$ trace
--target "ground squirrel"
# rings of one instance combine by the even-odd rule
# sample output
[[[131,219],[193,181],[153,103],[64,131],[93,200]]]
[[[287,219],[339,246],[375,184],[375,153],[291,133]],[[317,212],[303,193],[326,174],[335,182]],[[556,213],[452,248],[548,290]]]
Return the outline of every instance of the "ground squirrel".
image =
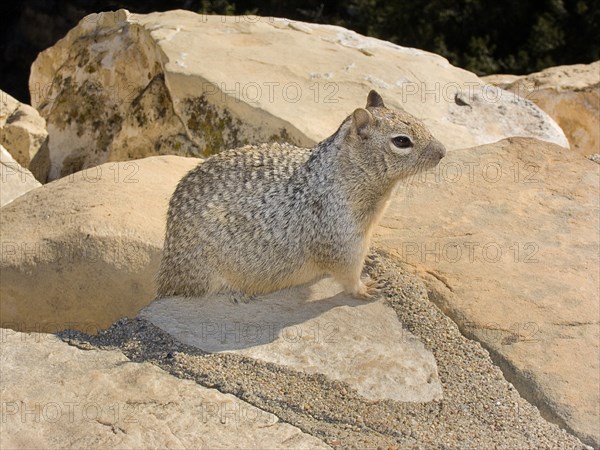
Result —
[[[324,275],[331,275],[349,293],[358,298],[371,298],[376,288],[364,284],[360,278],[373,227],[381,216],[398,181],[437,164],[445,154],[445,147],[436,140],[419,120],[404,111],[386,108],[378,92],[370,91],[365,109],[359,108],[346,118],[334,134],[310,149],[281,144],[250,146],[224,151],[207,159],[182,178],[170,200],[164,249],[158,279],[158,297],[173,296],[195,297],[227,289],[249,295],[266,293],[307,282]]]

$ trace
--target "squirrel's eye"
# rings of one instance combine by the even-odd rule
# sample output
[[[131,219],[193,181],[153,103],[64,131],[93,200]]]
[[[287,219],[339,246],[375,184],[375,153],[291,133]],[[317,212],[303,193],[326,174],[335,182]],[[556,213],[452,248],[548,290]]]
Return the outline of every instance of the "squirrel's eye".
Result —
[[[392,142],[396,147],[401,148],[407,148],[412,147],[413,144],[411,140],[408,136],[404,135],[399,135],[392,138]]]

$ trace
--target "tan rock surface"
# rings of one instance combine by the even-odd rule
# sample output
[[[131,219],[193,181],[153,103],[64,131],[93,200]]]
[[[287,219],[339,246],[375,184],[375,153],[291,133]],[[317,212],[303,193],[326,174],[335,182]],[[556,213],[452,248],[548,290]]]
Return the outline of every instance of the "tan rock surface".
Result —
[[[458,323],[465,334],[478,340],[489,350],[508,378],[523,395],[538,406],[544,416],[571,430],[585,442],[596,445],[600,442],[600,367],[599,230],[600,168],[597,164],[561,147],[535,140],[515,138],[484,146],[450,152],[434,172],[400,187],[375,234],[375,240],[418,270],[428,281],[430,298]]]
[[[48,136],[45,119],[41,117],[37,110],[31,106],[21,103],[8,94],[0,90],[0,142],[20,165],[31,170],[39,181],[45,183],[49,170],[49,152],[47,140]]]
[[[87,16],[59,42],[39,55],[32,67],[30,86],[33,104],[48,121],[53,179],[110,160],[123,160],[158,154],[205,155],[246,143],[285,140],[308,147],[332,134],[347,115],[363,104],[366,93],[372,88],[377,88],[391,107],[402,105],[411,113],[423,119],[434,135],[450,149],[492,142],[513,135],[531,136],[568,146],[566,138],[555,122],[533,104],[492,86],[485,87],[476,75],[450,65],[447,60],[437,55],[362,36],[340,27],[302,23],[273,18],[209,16],[180,11],[139,15],[121,10]]]
[[[0,349],[0,392],[2,399],[2,418],[0,429],[2,448],[207,448],[213,449],[240,448],[256,449],[271,448],[290,448],[297,449],[330,448],[321,441],[286,423],[281,423],[275,415],[259,409],[230,395],[200,386],[193,381],[178,379],[149,363],[133,363],[119,351],[82,350],[68,345],[52,335],[23,333],[2,329]]]
[[[418,338],[403,328],[392,308],[379,301],[366,302],[354,299],[343,293],[341,287],[327,278],[318,282],[281,291],[254,299],[246,303],[233,303],[227,294],[192,300],[174,297],[157,300],[143,310],[140,317],[150,321],[183,343],[211,352],[230,352],[289,367],[298,371],[323,374],[332,379],[346,382],[367,399],[424,402],[442,398],[442,390],[434,357]]]
[[[600,61],[587,65],[582,64],[576,65],[551,67],[542,71],[521,77],[498,75],[483,78],[486,82],[515,93],[534,102],[554,119],[561,127],[569,140],[572,149],[585,156],[600,152]]]
[[[179,179],[198,163],[199,159],[166,156],[121,163],[108,163],[47,184],[20,197],[2,209],[0,220],[2,257],[0,264],[0,315],[3,327],[26,331],[50,332],[70,328],[93,332],[124,316],[132,317],[154,298],[154,276],[158,268],[163,241],[168,201]]]
[[[16,198],[41,185],[35,178],[31,172],[23,167],[15,161],[8,151],[0,144],[0,207],[9,203]]]

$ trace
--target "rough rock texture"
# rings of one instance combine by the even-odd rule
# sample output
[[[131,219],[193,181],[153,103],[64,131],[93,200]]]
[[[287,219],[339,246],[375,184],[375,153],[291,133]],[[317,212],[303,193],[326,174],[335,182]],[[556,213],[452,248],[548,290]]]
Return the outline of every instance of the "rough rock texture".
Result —
[[[16,198],[41,185],[35,178],[31,172],[23,167],[13,159],[9,152],[0,144],[0,207],[5,205],[12,201]]]
[[[442,398],[442,392],[434,357],[413,334],[403,329],[393,309],[379,301],[367,302],[350,298],[332,279],[323,279],[318,282],[277,292],[266,296],[261,296],[246,303],[234,303],[223,294],[199,299],[165,298],[154,302],[142,311],[141,316],[171,334],[181,342],[208,351],[232,352],[309,373],[321,373],[334,380],[345,381],[363,396],[373,400],[387,399],[422,402]]]
[[[435,171],[400,187],[375,234],[375,240],[418,270],[427,279],[430,297],[440,308],[457,322],[464,333],[482,343],[519,391],[538,406],[544,416],[571,430],[585,442],[598,446],[600,439],[600,374],[599,235],[600,167],[595,163],[561,147],[531,139],[515,138],[484,146],[450,152]]]
[[[179,179],[198,163],[199,159],[166,156],[121,163],[108,163],[47,184],[20,197],[2,209],[0,220],[2,257],[0,264],[0,315],[3,327],[26,331],[53,331],[71,328],[93,332],[124,316],[132,317],[155,297],[154,276],[158,268],[163,241],[168,201]]]
[[[526,76],[500,75],[493,75],[482,79],[486,82],[507,90],[534,102],[554,119],[561,127],[569,140],[572,149],[585,156],[600,152],[600,61],[587,65],[576,65],[552,67]]]
[[[235,448],[259,449],[270,448],[301,449],[330,448],[320,440],[302,432],[297,428],[282,422],[274,415],[259,409],[233,396],[197,385],[194,381],[178,379],[149,363],[133,363],[119,351],[84,350],[71,346],[52,335],[33,333],[20,333],[2,328],[0,350],[0,394],[2,398],[2,418],[0,429],[2,448],[212,448],[218,449]]]
[[[384,284],[383,295],[387,307],[393,308],[401,325],[421,341],[434,355],[444,393],[443,398],[426,402],[376,401],[367,399],[349,384],[320,374],[301,371],[228,352],[206,354],[197,348],[182,343],[144,319],[122,320],[93,337],[70,331],[60,333],[64,340],[80,347],[120,348],[131,360],[138,362],[150,361],[180,378],[195,380],[204,386],[216,388],[225,393],[230,393],[268,412],[337,448],[399,449],[418,448],[532,449],[543,448],[584,449],[580,441],[542,418],[537,409],[521,398],[512,385],[506,381],[480,344],[461,335],[455,323],[442,313],[427,297],[427,291],[420,280],[403,270],[396,259],[377,251],[371,254],[365,270],[371,278]],[[386,324],[371,323],[370,327],[379,333],[378,339],[385,340]],[[353,366],[354,360],[345,360],[344,365]],[[364,347],[357,341],[357,351]]]
[[[50,169],[49,164],[48,132],[46,130],[46,121],[35,108],[21,103],[6,93],[0,90],[0,145],[4,146],[18,163],[25,168],[29,168],[40,182],[45,183]]]
[[[435,135],[450,149],[492,142],[513,135],[531,136],[569,146],[559,126],[536,106],[511,93],[483,84],[474,74],[452,66],[440,56],[362,36],[339,27],[291,22],[281,19],[252,17],[208,16],[181,11],[140,15],[120,10],[87,16],[57,44],[41,53],[33,65],[30,80],[32,103],[48,121],[53,179],[110,160],[123,160],[158,154],[206,155],[243,144],[285,140],[299,145],[310,146],[332,134],[344,118],[363,103],[368,90],[375,87],[390,106],[404,105],[407,111],[423,119]]]

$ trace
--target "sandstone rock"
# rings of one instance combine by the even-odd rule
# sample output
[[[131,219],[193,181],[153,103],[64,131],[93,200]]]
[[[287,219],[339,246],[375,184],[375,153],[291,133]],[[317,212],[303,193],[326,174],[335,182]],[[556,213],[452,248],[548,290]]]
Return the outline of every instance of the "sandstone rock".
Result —
[[[413,334],[403,329],[393,309],[380,302],[367,302],[350,298],[329,278],[315,283],[284,290],[243,303],[234,304],[227,294],[194,300],[173,297],[156,300],[142,311],[140,315],[182,342],[210,352],[231,352],[311,373],[321,373],[333,379],[347,382],[366,398],[374,400],[386,399],[423,402],[441,398],[442,392],[434,357]]]
[[[569,140],[572,149],[585,156],[596,153],[600,150],[600,61],[587,65],[582,64],[576,65],[552,67],[542,71],[525,76],[514,76],[494,75],[483,78],[484,81],[512,92],[532,101],[552,117],[561,127]]]
[[[599,235],[600,167],[595,163],[561,147],[531,139],[515,138],[484,146],[450,152],[434,172],[414,179],[411,184],[400,187],[375,234],[375,240],[420,272],[428,281],[430,298],[458,323],[463,333],[481,342],[521,394],[538,406],[544,416],[573,432],[585,442],[597,446],[600,442],[600,347],[599,262],[598,257]]]
[[[536,106],[518,96],[482,83],[474,74],[452,66],[440,56],[366,37],[340,27],[294,22],[282,19],[254,17],[209,16],[180,11],[140,15],[121,10],[87,16],[58,43],[40,54],[32,67],[30,82],[32,103],[48,121],[53,179],[110,160],[123,160],[158,154],[206,155],[243,144],[282,140],[308,147],[332,134],[344,118],[363,103],[368,89],[377,88],[390,106],[400,106],[423,119],[437,137],[450,149],[492,142],[510,136],[530,136],[568,146],[566,138],[555,122]]]
[[[16,198],[41,185],[29,170],[25,169],[13,159],[9,152],[0,144],[0,207],[9,203]]]
[[[133,363],[119,351],[82,350],[68,345],[52,335],[21,333],[2,329],[0,351],[0,391],[2,398],[2,419],[0,426],[3,448],[244,448],[252,449],[273,448],[330,448],[320,440],[304,433],[294,426],[279,422],[277,417],[236,398],[201,386],[192,381],[178,379],[149,363]]]
[[[504,89],[512,83],[522,77],[518,75],[508,74],[493,74],[481,77],[481,80],[485,82],[500,88]]]
[[[3,91],[0,91],[0,142],[20,165],[31,170],[35,176],[40,182],[45,183],[49,170],[49,150],[47,144],[48,136],[45,119],[31,106],[21,103]]]
[[[0,264],[0,315],[3,327],[21,330],[50,332],[70,328],[93,332],[124,316],[133,316],[154,298],[154,276],[158,268],[163,241],[168,201],[179,179],[198,163],[197,159],[168,156],[121,163],[108,163],[47,184],[20,197],[2,209],[0,220],[2,257]]]

